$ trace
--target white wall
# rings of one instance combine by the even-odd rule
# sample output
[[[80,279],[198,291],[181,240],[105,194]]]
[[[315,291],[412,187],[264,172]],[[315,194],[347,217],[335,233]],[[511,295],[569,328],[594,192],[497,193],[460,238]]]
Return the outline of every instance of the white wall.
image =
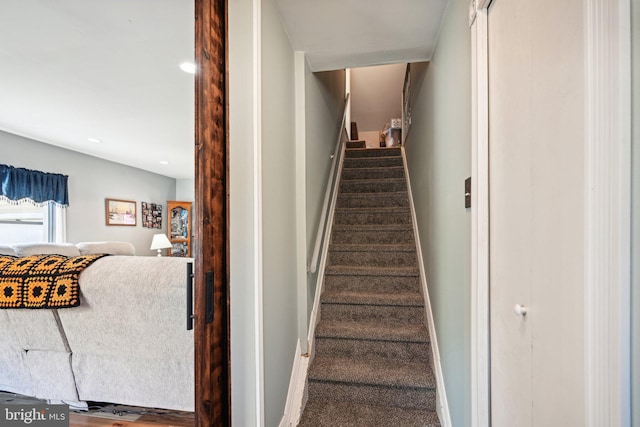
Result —
[[[294,82],[294,53],[280,20],[274,0],[263,0],[262,5],[262,163],[263,279],[264,367],[265,426],[278,426],[283,414],[298,335],[297,324],[296,248],[295,161]]]
[[[381,131],[391,118],[402,118],[402,93],[406,68],[406,64],[391,64],[381,66],[358,68],[351,69],[351,98],[352,105],[351,120],[357,123],[359,132]]]
[[[258,398],[260,375],[258,368],[260,357],[257,340],[259,336],[257,303],[258,293],[258,272],[257,221],[255,199],[257,191],[254,163],[257,154],[254,133],[256,129],[254,105],[255,89],[253,74],[256,66],[253,41],[255,35],[253,21],[259,11],[254,10],[253,0],[235,0],[228,3],[229,128],[229,194],[230,214],[229,218],[230,234],[230,315],[232,418],[232,426],[259,426],[260,408]]]
[[[154,255],[155,251],[148,250],[155,233],[166,233],[166,201],[175,199],[177,180],[127,166],[0,131],[0,162],[14,166],[68,175],[70,205],[67,209],[67,241],[74,243],[85,241],[99,241],[106,240],[131,242],[136,246],[136,255]],[[105,198],[112,198],[137,201],[137,226],[105,226]],[[140,208],[143,201],[163,205],[163,230],[142,228]]]
[[[470,305],[470,239],[471,233],[470,210],[464,208],[464,180],[471,175],[471,94],[470,35],[467,16],[468,0],[451,0],[444,19],[438,44],[431,63],[411,63],[411,84],[412,126],[406,142],[406,152],[429,291],[449,408],[453,425],[457,427],[471,426],[470,401],[471,332]]]
[[[339,127],[341,123],[345,94],[345,70],[315,73],[311,72],[309,65],[305,61],[305,112],[306,130],[305,134],[306,174],[306,239],[307,263],[310,263],[313,251],[332,160],[331,157],[340,134]],[[307,324],[313,305],[317,273],[308,275]]]
[[[632,332],[632,406],[633,410],[632,417],[632,426],[640,427],[640,2],[632,2],[632,72],[633,88],[632,97],[633,101],[632,112],[633,131],[632,136],[632,151],[633,155],[632,166],[632,251],[632,322],[631,326]]]

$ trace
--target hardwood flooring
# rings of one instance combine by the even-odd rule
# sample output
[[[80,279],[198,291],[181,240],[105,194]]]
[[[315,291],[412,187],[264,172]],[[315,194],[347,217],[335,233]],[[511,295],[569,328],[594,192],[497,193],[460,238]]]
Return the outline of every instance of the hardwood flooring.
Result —
[[[195,417],[193,412],[174,411],[159,409],[135,407],[123,405],[100,404],[87,411],[70,411],[70,427],[193,427],[195,423]],[[0,403],[28,404],[35,402],[44,402],[35,398],[0,391]]]
[[[152,414],[143,415],[135,421],[130,421],[114,419],[101,418],[87,414],[70,413],[70,427],[194,427],[194,413],[186,413],[179,415],[150,415]]]

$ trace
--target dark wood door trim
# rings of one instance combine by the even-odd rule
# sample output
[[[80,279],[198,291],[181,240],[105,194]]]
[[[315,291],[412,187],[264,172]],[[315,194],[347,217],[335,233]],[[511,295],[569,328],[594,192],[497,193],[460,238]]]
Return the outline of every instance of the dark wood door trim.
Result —
[[[195,260],[194,303],[195,379],[195,424],[202,427],[231,425],[229,334],[229,272],[228,197],[227,78],[227,0],[195,0],[195,57],[197,68],[195,79],[195,163],[194,256]],[[212,271],[214,282],[213,304],[214,308],[213,322],[206,324],[206,274]]]

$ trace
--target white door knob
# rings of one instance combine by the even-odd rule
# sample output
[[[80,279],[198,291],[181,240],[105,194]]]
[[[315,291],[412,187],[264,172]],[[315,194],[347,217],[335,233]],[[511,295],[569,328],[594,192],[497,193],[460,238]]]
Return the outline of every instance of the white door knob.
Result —
[[[519,304],[516,304],[515,307],[515,313],[520,316],[525,316],[527,313],[527,307],[523,305]]]

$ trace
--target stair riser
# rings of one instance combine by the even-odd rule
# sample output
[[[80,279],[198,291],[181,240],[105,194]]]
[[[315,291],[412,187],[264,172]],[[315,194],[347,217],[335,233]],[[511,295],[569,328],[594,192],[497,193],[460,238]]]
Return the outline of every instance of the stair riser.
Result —
[[[361,149],[347,150],[345,153],[345,158],[360,158],[383,157],[401,157],[401,152],[400,148],[393,148],[389,149]]]
[[[338,208],[352,208],[375,207],[408,207],[409,203],[407,193],[391,194],[378,193],[364,194],[343,194],[345,193],[339,195],[337,205]]]
[[[392,292],[415,291],[420,289],[419,277],[402,277],[380,276],[369,276],[365,277],[357,276],[326,275],[324,281],[325,290],[344,291],[370,291],[375,290],[381,292]]]
[[[411,252],[374,252],[330,251],[328,261],[330,265],[365,266],[390,267],[402,267],[417,266],[417,259],[415,251]]]
[[[406,181],[403,179],[398,179],[396,180],[376,180],[354,181],[342,181],[340,188],[340,193],[375,193],[396,192],[407,191]]]
[[[430,349],[427,343],[396,342],[390,341],[362,340],[331,338],[325,338],[317,337],[315,344],[315,350],[316,356],[342,357],[347,357],[371,359],[395,361],[421,361],[428,362],[429,358],[428,356]]]
[[[398,231],[364,231],[342,230],[334,230],[332,238],[332,243],[341,244],[392,244],[415,243],[413,232],[408,230]]]
[[[362,321],[394,323],[424,324],[424,307],[417,306],[379,306],[365,305],[337,304],[321,303],[321,319],[331,321]]]
[[[321,382],[319,381],[309,380],[309,399],[316,399],[337,402],[350,401],[358,403],[373,405],[386,405],[407,408],[423,409],[434,411],[436,406],[435,390],[425,389],[401,389],[394,387],[374,386],[357,384]]]
[[[379,168],[355,168],[343,169],[342,176],[342,180],[371,179],[382,179],[401,178],[405,178],[404,169],[400,167],[381,167]]]
[[[362,149],[366,148],[366,142],[364,141],[347,141],[346,144],[346,148],[349,149]]]
[[[350,212],[344,212],[336,211],[334,218],[334,224],[347,225],[373,225],[406,224],[411,224],[411,216],[408,207],[406,210],[398,212],[383,212],[373,209],[368,213],[359,213],[355,214]]]
[[[403,166],[402,157],[382,157],[378,158],[372,157],[368,158],[345,158],[343,167],[346,169],[349,168],[373,168],[394,167]]]

